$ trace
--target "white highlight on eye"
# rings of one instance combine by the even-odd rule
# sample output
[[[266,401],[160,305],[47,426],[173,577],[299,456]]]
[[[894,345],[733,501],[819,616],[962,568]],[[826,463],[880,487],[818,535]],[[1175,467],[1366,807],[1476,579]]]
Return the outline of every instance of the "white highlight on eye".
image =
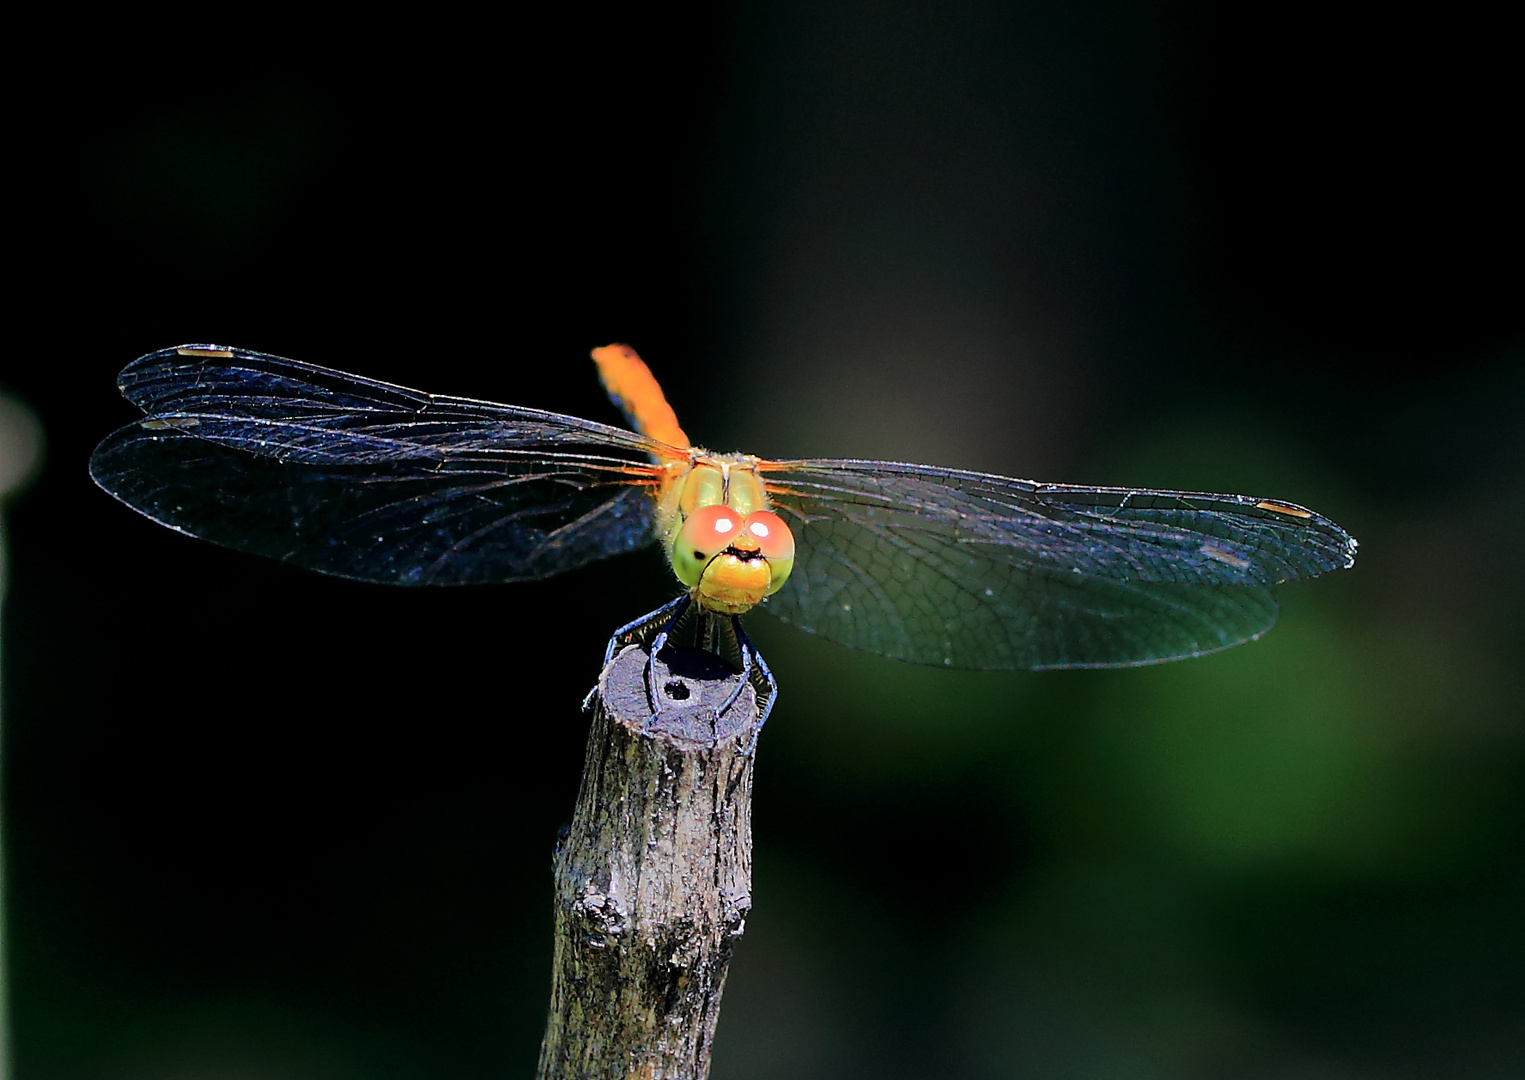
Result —
[[[769,530],[766,524],[762,522],[753,522],[748,530],[757,537],[767,537],[769,534]]]
[[[736,524],[733,520],[722,517],[718,517],[714,523],[714,528],[717,533],[728,533],[736,527]]]

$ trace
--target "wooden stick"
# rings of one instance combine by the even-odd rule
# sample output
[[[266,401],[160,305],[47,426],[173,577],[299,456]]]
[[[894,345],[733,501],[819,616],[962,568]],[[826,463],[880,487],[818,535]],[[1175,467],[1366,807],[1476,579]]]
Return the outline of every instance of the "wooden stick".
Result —
[[[707,1074],[727,965],[751,905],[751,801],[753,756],[741,754],[758,720],[756,695],[749,685],[722,717],[715,711],[737,685],[738,677],[698,650],[668,650],[653,670],[654,689],[664,704],[654,718],[645,687],[647,653],[632,645],[610,662],[601,675],[578,799],[569,834],[558,850],[555,869],[555,954],[550,1012],[537,1075],[542,1080],[702,1080]]]

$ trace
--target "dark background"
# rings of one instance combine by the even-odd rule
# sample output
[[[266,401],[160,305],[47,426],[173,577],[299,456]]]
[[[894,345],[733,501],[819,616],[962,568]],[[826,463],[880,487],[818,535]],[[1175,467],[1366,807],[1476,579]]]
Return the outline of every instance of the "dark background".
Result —
[[[476,22],[441,10],[329,29],[267,13],[221,24],[50,26],[12,39],[9,341],[0,378],[46,425],[45,470],[9,510],[4,786],[13,1049],[17,1078],[513,1078],[533,1071],[550,975],[550,851],[573,806],[586,724],[578,710],[611,629],[672,595],[662,560],[645,552],[540,584],[417,593],[330,580],[178,537],[117,505],[86,478],[89,449],[135,414],[113,391],[114,372],[138,354],[185,341],[233,343],[429,389],[614,420],[586,357],[590,346],[628,340],[649,360],[696,441],[769,455],[883,456],[1070,481],[1242,491],[1314,505],[1361,538],[1355,570],[1287,590],[1283,624],[1262,642],[1200,661],[1122,672],[1003,674],[927,671],[855,654],[751,618],[784,692],[758,752],[755,909],[732,969],[715,1055],[716,1078],[1504,1077],[1525,1071],[1525,746],[1522,742],[1522,366],[1518,57],[1502,24],[1458,4],[1410,18],[1369,6],[1247,7],[1113,3],[772,4],[766,11]]]

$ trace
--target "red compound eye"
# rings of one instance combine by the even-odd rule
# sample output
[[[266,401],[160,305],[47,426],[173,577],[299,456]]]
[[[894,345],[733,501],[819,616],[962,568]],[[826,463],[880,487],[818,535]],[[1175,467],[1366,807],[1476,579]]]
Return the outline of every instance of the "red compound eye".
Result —
[[[727,506],[717,504],[699,509],[685,520],[675,538],[671,554],[672,565],[679,579],[689,586],[697,585],[706,564],[715,556],[726,549],[741,531],[742,516]]]
[[[757,543],[762,555],[771,561],[791,561],[795,554],[795,543],[791,532],[783,520],[776,514],[769,511],[753,511],[744,521],[744,529]]]
[[[722,505],[713,505],[698,510],[685,521],[681,534],[685,542],[695,550],[711,556],[725,549],[742,529],[742,517],[730,508]]]

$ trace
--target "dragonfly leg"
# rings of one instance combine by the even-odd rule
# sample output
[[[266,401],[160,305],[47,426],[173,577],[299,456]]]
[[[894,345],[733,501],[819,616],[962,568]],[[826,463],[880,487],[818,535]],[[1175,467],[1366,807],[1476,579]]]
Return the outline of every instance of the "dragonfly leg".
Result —
[[[649,624],[656,622],[658,618],[671,612],[661,630],[654,639],[650,648],[649,659],[653,661],[666,645],[671,634],[679,621],[686,612],[690,602],[689,594],[685,594],[647,616],[645,622]]]
[[[755,650],[748,648],[749,643],[743,635],[736,617],[732,616],[729,620],[738,653],[742,664],[741,677],[737,684],[718,709],[717,715],[723,715],[730,710],[739,697],[744,687],[754,678],[754,658]]]
[[[686,609],[691,599],[688,594],[684,593],[668,603],[618,629],[611,637],[606,648],[604,664],[608,665],[620,647],[639,641],[644,631],[654,624],[667,619],[667,624],[659,635],[660,643],[665,645],[667,635]],[[660,650],[658,646],[653,648],[653,654]],[[676,609],[676,615],[668,617]]]
[[[619,649],[628,644],[637,643],[652,626],[665,620],[665,624],[654,641],[649,653],[646,678],[648,693],[654,712],[659,710],[659,706],[651,692],[651,663],[666,642],[671,631],[686,610],[690,600],[689,594],[685,593],[659,608],[628,623],[613,634],[608,642],[603,663],[606,668]],[[582,711],[590,710],[597,688],[597,684],[582,701]]]
[[[743,681],[751,681],[763,699],[761,714],[742,752],[745,756],[750,755],[754,749],[762,728],[772,711],[778,692],[778,685],[765,660],[744,632],[738,617],[732,616],[731,621],[739,650],[743,658]],[[740,691],[739,687],[732,693],[720,710],[722,714],[732,705]]]
[[[686,593],[654,612],[647,618],[653,623],[657,617],[670,611],[671,615],[653,640],[649,649],[645,672],[645,678],[648,700],[652,710],[652,721],[656,720],[662,712],[662,703],[655,690],[656,678],[655,666],[658,656],[666,645],[671,634],[688,609],[691,597]]]

